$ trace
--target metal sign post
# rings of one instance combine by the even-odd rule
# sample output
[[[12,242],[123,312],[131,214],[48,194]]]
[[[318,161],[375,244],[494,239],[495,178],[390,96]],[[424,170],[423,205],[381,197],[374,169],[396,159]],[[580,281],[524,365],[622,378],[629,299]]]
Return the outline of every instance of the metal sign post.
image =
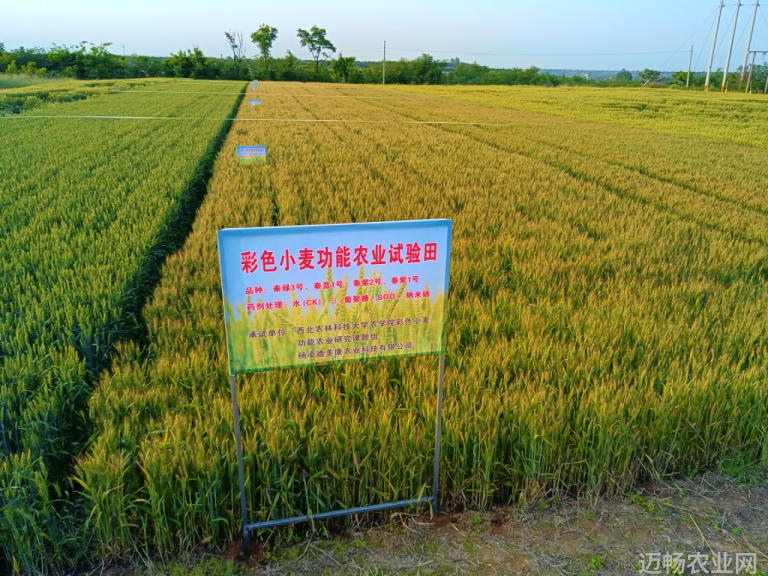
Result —
[[[234,421],[238,470],[240,492],[241,512],[243,520],[243,548],[246,552],[250,547],[250,536],[247,527],[247,510],[242,451],[239,409],[237,395],[237,386],[236,375],[231,374],[230,379]]]
[[[446,336],[446,314],[452,222],[448,220],[419,221],[260,228],[222,230],[218,232],[219,250],[238,469],[244,552],[250,548],[250,532],[316,520],[331,519],[428,503],[433,517],[438,512]],[[249,522],[236,374],[242,373],[422,355],[439,355],[432,495],[319,513],[255,522]]]
[[[442,409],[444,390],[444,372],[445,356],[441,354],[439,366],[437,412],[432,490],[431,496],[331,511],[252,523],[248,521],[240,431],[239,411],[237,401],[237,387],[235,374],[230,376],[232,391],[233,406],[240,492],[241,510],[243,521],[242,527],[243,535],[243,549],[246,553],[250,547],[250,532],[260,529],[270,529],[303,522],[344,517],[359,514],[380,512],[392,509],[405,507],[428,503],[432,517],[437,516],[439,496],[438,492],[442,427]]]
[[[434,459],[432,497],[433,501],[432,512],[433,517],[438,513],[438,493],[439,471],[442,429],[442,410],[444,390],[444,377],[445,355],[441,354],[440,359],[438,382],[438,393],[436,413],[436,430]]]

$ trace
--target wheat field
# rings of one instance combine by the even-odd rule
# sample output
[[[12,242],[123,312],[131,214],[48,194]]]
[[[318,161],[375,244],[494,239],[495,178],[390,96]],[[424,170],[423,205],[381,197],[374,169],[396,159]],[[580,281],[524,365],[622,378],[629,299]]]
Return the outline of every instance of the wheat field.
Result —
[[[23,573],[52,572],[78,562],[82,536],[69,528],[81,519],[70,509],[77,498],[71,479],[73,460],[85,450],[92,430],[88,417],[88,399],[94,382],[107,364],[116,341],[136,339],[142,330],[136,321],[164,256],[183,241],[186,229],[205,190],[205,179],[230,117],[244,88],[242,83],[215,84],[148,80],[144,81],[68,82],[4,91],[0,98],[0,378],[0,572],[4,558],[14,571]],[[29,108],[20,114],[2,115],[11,105]],[[129,119],[133,116],[171,118],[167,120]],[[125,93],[142,88],[146,94]]]
[[[142,312],[146,341],[122,343],[93,391],[89,411],[94,430],[92,446],[78,459],[75,476],[82,490],[90,549],[102,558],[131,557],[143,550],[170,554],[202,544],[221,544],[239,533],[237,473],[215,231],[224,228],[441,218],[454,220],[448,317],[440,505],[486,507],[494,502],[554,500],[566,493],[594,495],[624,491],[649,474],[689,474],[735,452],[753,459],[766,458],[768,259],[768,208],[765,151],[746,130],[727,140],[706,137],[722,120],[702,114],[698,126],[656,119],[652,128],[630,117],[608,122],[604,110],[628,106],[651,91],[605,90],[588,96],[598,108],[569,114],[526,109],[515,98],[534,100],[543,88],[468,99],[462,89],[415,89],[262,82],[259,108],[243,104],[216,161],[206,196],[184,246],[164,263],[159,284]],[[435,414],[437,358],[423,357],[260,373],[238,379],[248,502],[251,519],[269,519],[429,494]],[[269,158],[258,165],[237,165],[237,145],[268,145]],[[560,108],[575,107],[580,92],[575,91]]]

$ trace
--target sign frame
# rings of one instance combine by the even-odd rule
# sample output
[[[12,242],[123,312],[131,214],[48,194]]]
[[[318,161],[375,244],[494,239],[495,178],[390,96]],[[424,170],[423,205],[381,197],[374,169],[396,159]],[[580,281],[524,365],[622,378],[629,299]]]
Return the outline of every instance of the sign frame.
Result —
[[[437,388],[436,423],[433,467],[432,490],[431,495],[390,502],[336,510],[314,514],[310,511],[305,515],[278,519],[249,522],[245,487],[240,418],[238,400],[237,373],[233,373],[231,363],[228,362],[233,411],[242,522],[243,549],[246,553],[250,548],[250,533],[262,529],[270,529],[302,522],[344,517],[364,513],[372,513],[422,504],[429,504],[432,518],[438,513],[439,480],[442,428],[442,413],[444,394],[445,350],[447,343],[447,317],[448,311],[447,306],[443,310],[443,321],[442,332],[443,344],[440,352],[429,352],[412,355],[440,355]],[[447,241],[445,261],[445,291],[443,297],[447,300],[449,283],[452,230],[452,220],[432,220],[320,225],[315,228],[344,227],[348,229],[358,227],[367,227],[396,228],[399,224],[402,228],[419,224],[438,226],[447,226]],[[221,248],[221,233],[234,233],[237,229],[218,230],[220,273],[222,281],[222,300],[226,303],[226,283]],[[263,234],[271,234],[270,228],[252,229],[252,231],[258,230]],[[304,226],[300,227],[279,227],[284,230],[291,228],[311,228],[315,226]],[[225,335],[228,353],[229,359],[229,335]],[[356,358],[345,361],[358,361]]]

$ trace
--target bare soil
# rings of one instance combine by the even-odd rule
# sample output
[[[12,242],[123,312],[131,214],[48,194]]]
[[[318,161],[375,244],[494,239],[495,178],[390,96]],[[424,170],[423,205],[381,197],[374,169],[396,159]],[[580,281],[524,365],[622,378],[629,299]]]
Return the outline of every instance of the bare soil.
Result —
[[[515,506],[495,508],[487,512],[466,511],[442,514],[433,519],[428,515],[410,516],[404,513],[393,514],[389,524],[375,528],[353,530],[330,537],[308,536],[295,545],[274,549],[257,542],[248,558],[243,557],[239,545],[234,543],[220,555],[200,555],[185,564],[136,567],[137,574],[230,574],[284,576],[337,575],[380,576],[394,574],[431,575],[615,575],[638,574],[643,553],[705,554],[710,558],[725,552],[733,559],[737,553],[755,553],[759,575],[768,569],[768,477],[763,472],[736,479],[719,472],[709,472],[692,480],[648,483],[623,497],[590,500],[571,500],[529,511]]]

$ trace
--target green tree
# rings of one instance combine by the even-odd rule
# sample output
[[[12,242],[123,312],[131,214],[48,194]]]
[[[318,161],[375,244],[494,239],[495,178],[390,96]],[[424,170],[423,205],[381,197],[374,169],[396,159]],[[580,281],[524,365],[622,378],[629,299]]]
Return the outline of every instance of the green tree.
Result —
[[[355,60],[355,56],[345,57],[340,53],[337,59],[333,61],[332,66],[335,73],[342,77],[344,83],[347,83],[351,71],[354,66]]]
[[[618,80],[632,81],[633,77],[632,73],[624,69],[620,70],[615,76],[615,79]]]
[[[145,56],[134,56],[129,57],[127,76],[136,78],[143,77],[158,77],[163,75],[162,59]]]
[[[206,58],[198,46],[194,46],[191,54],[192,70],[189,77],[195,79],[213,79],[217,77],[216,62],[212,59]]]
[[[95,79],[122,78],[125,72],[125,59],[109,52],[108,47],[112,44],[107,42],[96,45],[86,42],[82,42],[78,45],[70,48],[56,46],[47,54],[46,59],[53,64],[53,71],[69,68],[71,73],[78,79]]]
[[[658,71],[646,68],[641,72],[639,74],[639,78],[646,84],[650,83],[653,80],[659,80],[660,72]]]
[[[267,79],[268,73],[268,64],[271,50],[278,34],[278,30],[263,23],[262,26],[255,32],[251,34],[251,40],[259,49],[261,57],[264,62],[264,78]]]
[[[216,60],[205,57],[199,47],[194,46],[191,51],[180,50],[178,53],[174,54],[163,63],[165,75],[175,77],[199,79],[213,79],[218,77],[220,72]]]
[[[288,50],[286,56],[282,58],[277,58],[274,60],[275,70],[275,79],[278,80],[290,81],[303,80],[303,77],[299,59]]]
[[[179,50],[179,52],[174,54],[169,58],[164,61],[163,65],[164,71],[166,76],[181,78],[189,78],[193,67],[193,63],[188,51]]]
[[[1,74],[14,58],[13,54],[6,52],[0,54],[0,72]]]
[[[685,85],[688,75],[688,71],[678,71],[673,73],[672,80],[675,83],[679,85]]]
[[[443,80],[443,76],[442,69],[446,66],[447,62],[434,59],[431,55],[425,53],[420,56],[409,63],[412,75],[412,80],[419,84],[440,84]]]
[[[315,72],[319,70],[321,56],[324,62],[330,57],[330,53],[336,53],[335,47],[330,41],[325,38],[326,30],[313,25],[309,32],[302,29],[297,29],[297,35],[300,40],[300,45],[307,48],[310,52],[315,62]]]
[[[762,64],[756,64],[753,72],[751,90],[753,92],[762,93],[766,84],[766,79],[768,76],[768,63],[764,63]]]
[[[469,64],[459,62],[455,67],[446,77],[446,83],[453,84],[473,84],[482,83],[483,76],[487,75],[490,70],[488,67],[480,65],[476,63]]]

